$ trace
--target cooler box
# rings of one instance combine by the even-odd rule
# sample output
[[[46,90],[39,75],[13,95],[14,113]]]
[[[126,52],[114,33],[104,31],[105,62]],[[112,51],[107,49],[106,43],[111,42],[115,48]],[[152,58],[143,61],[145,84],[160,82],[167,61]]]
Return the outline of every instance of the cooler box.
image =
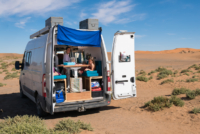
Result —
[[[60,103],[64,102],[64,97],[63,90],[59,90],[57,91],[56,92],[56,103]]]
[[[96,87],[98,88],[92,88],[92,92],[98,91],[102,91],[101,87]]]
[[[70,78],[70,91],[71,93],[82,92],[83,87],[82,86],[82,78]]]

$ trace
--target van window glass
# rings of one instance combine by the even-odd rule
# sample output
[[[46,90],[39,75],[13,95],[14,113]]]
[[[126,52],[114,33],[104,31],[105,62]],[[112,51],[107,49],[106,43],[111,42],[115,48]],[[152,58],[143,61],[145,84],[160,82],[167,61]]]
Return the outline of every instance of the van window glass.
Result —
[[[131,59],[130,55],[126,55],[124,52],[122,55],[121,51],[119,57],[119,62],[130,62],[131,60]]]
[[[27,52],[26,55],[26,66],[29,66],[29,54],[31,53]]]
[[[30,50],[29,55],[29,61],[28,62],[30,66],[31,62],[32,52]]]

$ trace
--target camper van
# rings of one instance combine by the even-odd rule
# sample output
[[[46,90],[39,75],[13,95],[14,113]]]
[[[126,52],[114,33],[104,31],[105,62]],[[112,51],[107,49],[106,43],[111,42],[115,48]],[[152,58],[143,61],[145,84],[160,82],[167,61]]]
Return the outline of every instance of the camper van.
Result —
[[[136,97],[135,68],[134,43],[134,32],[118,31],[114,35],[112,50],[111,63],[108,59],[105,43],[101,33],[102,29],[98,27],[98,20],[94,19],[90,19],[80,22],[80,29],[73,29],[62,26],[63,22],[61,17],[51,17],[46,22],[46,27],[43,29],[30,36],[31,39],[26,46],[22,62],[16,61],[15,66],[16,69],[21,69],[21,73],[19,79],[20,95],[22,98],[27,97],[36,103],[37,113],[39,116],[43,116],[48,113],[53,114],[57,112],[72,111],[78,110],[77,111],[82,112],[88,109],[98,108],[109,105],[111,102],[111,96],[115,99],[123,99],[131,97]],[[86,71],[79,75],[79,70],[89,67],[88,61],[90,57],[93,57],[95,66],[94,70]],[[71,61],[66,62],[62,59],[66,53],[66,48],[70,48],[70,52],[68,55]],[[111,69],[110,71],[109,64],[111,64]]]

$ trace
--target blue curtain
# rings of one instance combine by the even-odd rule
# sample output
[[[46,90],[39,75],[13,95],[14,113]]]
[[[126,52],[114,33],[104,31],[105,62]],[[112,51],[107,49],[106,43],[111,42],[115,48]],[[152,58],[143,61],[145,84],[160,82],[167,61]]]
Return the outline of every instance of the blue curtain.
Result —
[[[83,46],[100,47],[101,45],[101,31],[85,31],[77,30],[69,28],[59,25],[58,26],[57,39],[57,43],[58,45],[62,45],[79,46]]]

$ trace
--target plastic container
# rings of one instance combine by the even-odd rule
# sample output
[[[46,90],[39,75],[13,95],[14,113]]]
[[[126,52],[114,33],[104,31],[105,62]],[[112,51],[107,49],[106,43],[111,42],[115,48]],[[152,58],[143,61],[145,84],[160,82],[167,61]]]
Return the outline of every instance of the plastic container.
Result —
[[[94,91],[96,92],[92,92],[92,96],[93,98],[96,97],[102,97],[103,95],[103,91]]]
[[[56,103],[60,103],[64,102],[64,96],[62,88],[61,90],[56,91]]]
[[[93,81],[92,83],[91,81],[91,86],[92,88],[96,87],[100,87],[100,85],[98,81]]]
[[[75,62],[65,62],[62,64],[67,65],[75,65]]]

